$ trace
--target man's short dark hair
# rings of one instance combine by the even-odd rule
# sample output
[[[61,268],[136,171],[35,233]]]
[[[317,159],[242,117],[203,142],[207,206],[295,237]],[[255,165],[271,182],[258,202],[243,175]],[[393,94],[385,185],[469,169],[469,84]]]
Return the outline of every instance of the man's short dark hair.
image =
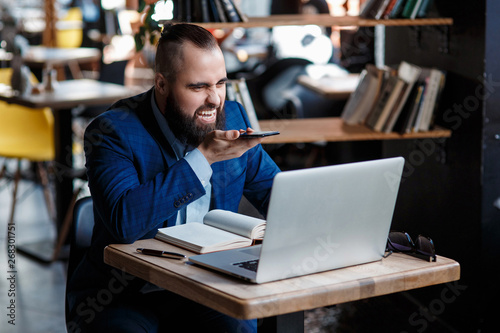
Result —
[[[205,29],[197,25],[191,24],[169,24],[164,27],[160,38],[158,42],[155,61],[155,71],[164,75],[167,80],[171,81],[175,81],[176,75],[180,68],[183,58],[182,47],[185,43],[189,42],[202,49],[211,50],[218,47],[217,41],[211,33]]]

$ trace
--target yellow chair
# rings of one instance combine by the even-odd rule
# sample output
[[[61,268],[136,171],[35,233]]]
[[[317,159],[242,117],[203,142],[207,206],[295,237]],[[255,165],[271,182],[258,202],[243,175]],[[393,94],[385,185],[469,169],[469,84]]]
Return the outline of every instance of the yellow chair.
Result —
[[[39,173],[40,179],[43,186],[46,203],[51,217],[54,218],[55,211],[48,185],[47,167],[41,162],[54,160],[55,156],[54,129],[54,120],[52,112],[50,108],[34,109],[21,106],[0,101],[0,156],[9,159],[17,159],[17,169],[14,178],[14,185],[12,205],[9,224],[13,224],[20,173],[21,160],[25,159],[38,164],[36,169]],[[12,73],[12,68],[0,68],[0,84],[6,84],[10,85],[10,80]],[[0,179],[6,174],[6,167],[5,163],[0,172]],[[35,84],[38,82],[33,74],[31,83]]]
[[[56,24],[56,46],[63,48],[74,48],[82,46],[83,36],[83,16],[80,8],[76,7],[72,7],[74,8],[69,8],[65,17],[59,20]]]

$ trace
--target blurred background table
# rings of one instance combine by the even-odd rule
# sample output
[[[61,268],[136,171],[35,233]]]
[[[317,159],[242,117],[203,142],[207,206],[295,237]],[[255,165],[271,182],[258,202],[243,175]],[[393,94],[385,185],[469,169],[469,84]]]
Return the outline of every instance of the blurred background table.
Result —
[[[5,90],[0,92],[0,100],[33,108],[39,108],[50,107],[54,113],[54,130],[56,151],[55,164],[56,181],[55,185],[57,230],[59,232],[67,211],[70,206],[73,194],[73,152],[72,109],[81,106],[89,106],[106,104],[110,105],[120,99],[133,95],[134,91],[124,86],[94,80],[85,79],[81,80],[71,80],[56,82],[54,91],[41,92],[37,94],[28,94],[24,96],[16,96],[11,91]],[[18,247],[25,252],[43,261],[52,261],[54,242],[45,242],[21,245]]]
[[[38,46],[31,46],[23,56],[23,62],[30,67],[35,68],[40,68],[48,70],[59,68],[63,68],[66,64],[69,68],[74,79],[83,79],[79,64],[91,62],[99,62],[101,58],[101,51],[96,48],[87,48],[83,47],[73,48],[62,48]]]

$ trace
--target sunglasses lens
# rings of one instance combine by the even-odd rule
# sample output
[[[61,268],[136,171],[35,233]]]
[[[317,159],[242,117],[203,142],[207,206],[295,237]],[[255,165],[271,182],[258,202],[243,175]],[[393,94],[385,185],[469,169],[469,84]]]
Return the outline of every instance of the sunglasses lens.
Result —
[[[430,256],[434,256],[435,254],[435,250],[433,241],[430,238],[423,236],[420,235],[417,240],[417,242],[416,247],[419,253]]]
[[[392,250],[397,251],[405,252],[412,251],[414,247],[413,246],[411,239],[407,233],[401,232],[391,232],[390,231],[389,236],[388,248]]]

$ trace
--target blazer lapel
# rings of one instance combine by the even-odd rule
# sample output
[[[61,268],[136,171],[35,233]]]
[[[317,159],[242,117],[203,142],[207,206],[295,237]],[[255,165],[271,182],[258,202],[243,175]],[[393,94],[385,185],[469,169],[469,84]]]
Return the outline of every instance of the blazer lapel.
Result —
[[[165,162],[169,167],[176,162],[175,154],[171,146],[166,138],[163,134],[159,126],[152,109],[151,103],[149,103],[154,88],[152,88],[144,95],[147,101],[141,104],[145,107],[139,110],[138,110],[137,114],[146,129],[151,135],[158,144],[162,153]]]

